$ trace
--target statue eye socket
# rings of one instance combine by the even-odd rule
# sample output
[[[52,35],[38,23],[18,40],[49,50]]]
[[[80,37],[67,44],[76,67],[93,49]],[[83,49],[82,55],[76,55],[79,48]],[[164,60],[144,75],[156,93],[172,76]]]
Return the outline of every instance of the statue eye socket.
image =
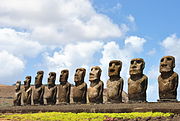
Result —
[[[131,61],[131,64],[135,63],[133,62],[135,61]]]
[[[109,66],[112,66],[112,63],[110,63]]]
[[[164,60],[164,59],[165,58],[161,59],[161,62],[165,61]]]
[[[167,58],[168,61],[172,60],[172,58]]]
[[[115,65],[120,65],[120,63],[116,62]]]
[[[139,60],[135,61],[138,63],[141,63],[141,61]]]

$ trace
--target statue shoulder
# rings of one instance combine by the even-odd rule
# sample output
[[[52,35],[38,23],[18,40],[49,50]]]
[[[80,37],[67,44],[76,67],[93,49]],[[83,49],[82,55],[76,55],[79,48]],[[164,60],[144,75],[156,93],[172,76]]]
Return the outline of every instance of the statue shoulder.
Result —
[[[178,77],[178,75],[175,71],[173,74],[174,77]]]

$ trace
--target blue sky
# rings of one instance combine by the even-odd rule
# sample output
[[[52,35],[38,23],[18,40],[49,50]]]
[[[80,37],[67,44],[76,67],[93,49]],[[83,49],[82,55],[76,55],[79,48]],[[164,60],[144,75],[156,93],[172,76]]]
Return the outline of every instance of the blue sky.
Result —
[[[99,65],[103,71],[101,77],[105,84],[108,78],[107,74],[108,64],[111,59],[120,59],[123,63],[121,74],[125,81],[124,89],[127,93],[127,80],[129,76],[128,72],[129,68],[129,61],[133,58],[142,57],[146,63],[144,72],[149,78],[148,82],[147,97],[148,101],[156,101],[158,98],[158,89],[157,78],[159,74],[159,60],[165,55],[173,55],[176,59],[176,64],[175,71],[180,74],[180,55],[178,54],[180,49],[180,15],[179,0],[159,0],[157,1],[153,0],[149,1],[141,0],[136,1],[128,0],[44,0],[0,0],[0,67],[0,84],[6,84],[10,85],[15,83],[18,79],[23,81],[26,75],[32,75],[32,83],[34,83],[34,78],[38,70],[44,70],[45,72],[43,83],[47,83],[48,73],[52,71],[57,73],[56,83],[58,83],[60,71],[67,68],[70,72],[69,82],[73,83],[73,76],[76,68],[81,67],[85,67],[87,70],[85,81],[89,84],[88,78],[90,68],[95,65]],[[180,95],[178,92],[178,99],[180,99]]]

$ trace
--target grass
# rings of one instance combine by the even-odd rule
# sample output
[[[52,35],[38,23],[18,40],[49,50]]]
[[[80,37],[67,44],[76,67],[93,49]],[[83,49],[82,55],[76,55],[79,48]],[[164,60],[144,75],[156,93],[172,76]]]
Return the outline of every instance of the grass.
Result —
[[[10,115],[6,114],[5,115],[1,114],[0,117],[0,119],[7,119],[21,121],[102,121],[109,118],[121,118],[126,119],[128,118],[133,119],[139,117],[145,118],[148,117],[168,117],[174,114],[172,113],[171,113],[151,112],[139,113],[141,112],[123,113],[72,113],[52,112],[48,112],[44,113],[37,113],[19,114],[14,114]]]

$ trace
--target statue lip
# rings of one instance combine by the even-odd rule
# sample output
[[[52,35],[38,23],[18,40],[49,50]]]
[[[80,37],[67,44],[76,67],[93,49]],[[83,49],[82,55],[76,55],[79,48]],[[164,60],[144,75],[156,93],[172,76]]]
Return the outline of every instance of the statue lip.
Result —
[[[109,69],[110,72],[114,72],[116,70],[114,69]]]

